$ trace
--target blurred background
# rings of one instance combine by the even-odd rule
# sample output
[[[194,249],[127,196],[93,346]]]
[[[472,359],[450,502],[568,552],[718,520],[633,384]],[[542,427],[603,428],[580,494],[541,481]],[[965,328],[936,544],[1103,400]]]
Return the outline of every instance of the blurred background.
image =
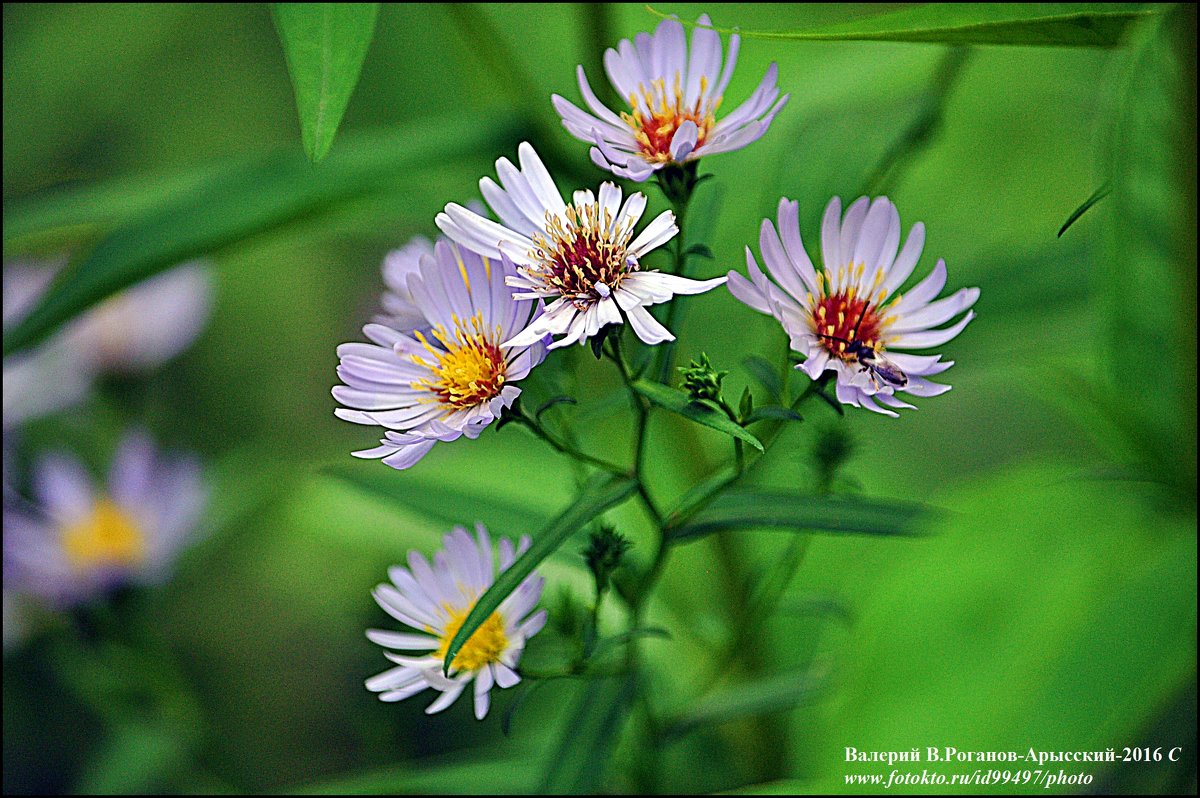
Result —
[[[768,530],[739,533],[735,575],[717,568],[712,538],[678,549],[648,615],[673,637],[644,643],[656,705],[671,718],[714,698],[789,693],[771,712],[693,718],[649,754],[638,722],[608,721],[611,685],[561,679],[532,690],[502,732],[508,693],[480,723],[464,701],[431,719],[422,700],[383,705],[361,683],[388,665],[363,630],[391,624],[369,594],[411,547],[431,554],[452,522],[484,521],[498,534],[533,533],[572,498],[573,467],[516,426],[436,450],[404,474],[348,457],[377,436],[333,417],[336,352],[377,310],[382,256],[415,235],[434,235],[433,216],[446,202],[477,198],[478,180],[525,138],[536,142],[564,190],[605,179],[558,123],[549,94],[578,100],[574,66],[584,63],[596,87],[599,52],[659,22],[642,5],[386,5],[329,159],[312,167],[304,160],[288,69],[266,5],[6,5],[3,10],[5,273],[21,263],[62,263],[131,228],[179,188],[281,162],[260,191],[305,191],[286,181],[346,185],[284,219],[253,225],[207,247],[212,316],[188,349],[148,375],[102,375],[82,406],[5,427],[6,473],[48,448],[69,447],[100,474],[127,427],[141,424],[162,444],[201,456],[212,488],[200,540],[182,556],[172,580],[114,603],[113,627],[154,639],[168,677],[90,655],[73,618],[5,592],[4,792],[489,791],[843,791],[844,751],[952,745],[965,750],[1085,750],[1183,746],[1184,763],[1086,765],[1094,792],[1195,792],[1195,10],[1131,26],[1124,48],[983,46],[960,52],[929,43],[744,40],[725,108],[749,95],[772,60],[792,100],[758,144],[704,161],[690,236],[713,249],[699,277],[744,268],[743,251],[783,195],[798,200],[809,253],[828,197],[886,192],[908,226],[923,220],[929,232],[919,274],[944,257],[951,287],[981,286],[977,320],[945,348],[954,390],[894,419],[814,405],[781,439],[758,476],[765,484],[811,487],[820,475],[817,442],[831,433],[851,446],[833,484],[837,492],[923,502],[943,509],[916,538],[812,536],[774,616],[738,617],[734,594],[771,571],[795,536]],[[776,324],[719,291],[684,300],[677,352],[729,370],[727,397],[756,384],[740,362],[751,352],[782,363],[786,345]],[[627,458],[628,418],[614,373],[581,349],[553,357],[527,388],[532,397],[571,393],[581,404],[554,411],[596,451]],[[747,30],[809,29],[881,12],[858,4],[663,4],[658,10]],[[721,436],[659,413],[651,425],[654,479],[674,498],[727,456]],[[527,654],[551,660],[591,590],[576,538],[544,567],[552,625]],[[631,503],[610,514],[644,562],[652,550],[645,522]],[[1182,97],[1144,85],[1143,71],[1166,68],[1191,77]],[[1059,237],[1066,218],[1102,185],[1113,191]],[[822,673],[818,686],[794,701],[795,673]],[[253,193],[221,213],[257,214]],[[651,211],[666,206],[651,186]],[[743,644],[725,659],[731,634]]]

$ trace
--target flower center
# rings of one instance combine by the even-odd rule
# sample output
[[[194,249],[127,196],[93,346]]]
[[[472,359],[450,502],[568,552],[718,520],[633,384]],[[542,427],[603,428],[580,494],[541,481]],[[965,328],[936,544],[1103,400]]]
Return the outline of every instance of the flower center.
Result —
[[[878,306],[869,304],[869,298],[857,297],[853,290],[818,298],[812,310],[812,327],[829,353],[844,361],[857,361],[857,356],[850,344],[857,342],[866,347],[878,350],[881,344],[880,335],[885,321],[877,314]]]
[[[493,612],[470,637],[453,660],[451,667],[458,670],[475,671],[490,663],[497,662],[508,646],[508,641],[505,631],[505,621],[499,612]],[[444,660],[450,643],[461,627],[471,609],[456,610],[446,607],[449,619],[439,640],[439,646],[433,656]]]
[[[107,567],[132,567],[142,562],[146,555],[145,539],[135,522],[115,503],[106,497],[97,501],[88,517],[62,530],[62,545],[69,562],[78,572]]]
[[[695,123],[698,129],[695,150],[704,145],[715,123],[714,114],[720,103],[720,98],[713,100],[707,98],[707,78],[702,77],[699,95],[692,107],[685,106],[680,74],[676,73],[673,90],[668,93],[664,79],[656,79],[648,89],[644,84],[639,86],[642,95],[632,94],[628,99],[632,112],[622,113],[622,119],[630,126],[646,160],[655,163],[666,163],[672,161],[670,146],[676,131],[686,120]],[[643,101],[643,107],[639,107],[639,98]]]
[[[547,212],[545,234],[538,233],[532,237],[536,248],[529,254],[539,264],[527,273],[542,282],[548,290],[581,303],[590,303],[606,297],[616,290],[625,274],[638,268],[636,261],[627,255],[627,247],[633,233],[633,223],[631,219],[619,225],[608,210],[602,214],[598,202],[588,204],[578,203],[566,206],[566,219]]]
[[[454,317],[455,330],[452,337],[441,324],[434,327],[430,334],[444,347],[440,350],[432,345],[421,331],[413,331],[415,335],[434,359],[432,362],[418,355],[411,355],[414,362],[427,368],[432,372],[432,376],[412,383],[413,389],[425,389],[434,394],[435,400],[455,410],[473,407],[500,395],[506,380],[507,362],[497,343],[500,337],[500,328],[491,335],[485,330],[481,312],[466,321]]]

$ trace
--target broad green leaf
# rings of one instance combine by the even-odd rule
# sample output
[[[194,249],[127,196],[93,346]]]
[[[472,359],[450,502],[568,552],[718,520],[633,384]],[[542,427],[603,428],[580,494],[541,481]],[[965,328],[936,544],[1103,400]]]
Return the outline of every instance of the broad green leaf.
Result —
[[[721,410],[710,403],[694,401],[681,391],[658,383],[644,380],[637,380],[631,385],[635,390],[657,405],[693,421],[749,443],[762,452],[764,448],[757,438],[734,422]]]
[[[663,737],[669,741],[697,728],[792,709],[809,701],[817,692],[821,681],[808,672],[778,674],[758,681],[738,684],[698,699],[690,704],[688,708],[664,723]]]
[[[388,500],[404,511],[417,513],[445,525],[468,525],[478,520],[484,522],[493,534],[515,538],[546,525],[548,517],[528,504],[520,504],[492,494],[461,489],[444,481],[422,478],[419,474],[399,472],[374,461],[330,465],[323,472],[340,479],[365,492]]]
[[[363,63],[374,33],[379,3],[272,3],[272,14],[284,51],[295,94],[304,148],[311,161],[318,162],[327,154],[360,74]]]
[[[39,303],[20,325],[4,336],[4,355],[8,355],[42,340],[69,319],[117,291],[190,258],[209,253],[267,231],[317,214],[337,203],[389,189],[431,160],[491,149],[514,137],[519,130],[513,118],[498,117],[486,126],[465,118],[432,120],[401,129],[360,135],[346,141],[328,160],[315,168],[299,154],[275,152],[233,159],[194,184],[186,184],[145,213],[118,228],[61,274]]]
[[[445,658],[445,670],[449,674],[450,665],[462,647],[475,631],[542,561],[555,551],[574,533],[606,510],[622,502],[637,489],[636,481],[626,478],[610,478],[593,481],[569,508],[534,536],[532,546],[506,570],[496,580],[479,599],[448,646]]]
[[[578,700],[564,719],[564,732],[561,736],[561,743],[554,749],[539,794],[596,794],[600,792],[605,769],[611,760],[616,740],[633,701],[636,687],[634,673],[625,676],[589,680],[583,687]]]
[[[781,31],[752,31],[714,28],[723,33],[739,33],[742,37],[794,41],[890,41],[974,45],[1014,45],[1114,47],[1119,45],[1129,24],[1154,13],[1153,9],[1137,3],[1077,4],[1055,3],[929,3],[867,18],[809,30]]]
[[[1108,209],[1106,261],[1099,292],[1105,324],[1105,358],[1115,399],[1121,408],[1112,418],[1139,449],[1144,468],[1159,479],[1194,492],[1196,476],[1196,182],[1195,6],[1178,6],[1147,27],[1134,50],[1111,147],[1112,194]]]
[[[1077,208],[1071,214],[1058,231],[1057,236],[1061,238],[1064,233],[1081,217],[1096,204],[1110,193],[1111,189],[1109,184],[1105,182]]]
[[[845,533],[890,536],[915,534],[914,525],[930,512],[930,508],[915,504],[876,500],[867,498],[808,495],[773,489],[739,489],[726,492],[671,534],[674,539],[697,537],[728,529],[757,527],[782,528],[799,531],[841,534]]]

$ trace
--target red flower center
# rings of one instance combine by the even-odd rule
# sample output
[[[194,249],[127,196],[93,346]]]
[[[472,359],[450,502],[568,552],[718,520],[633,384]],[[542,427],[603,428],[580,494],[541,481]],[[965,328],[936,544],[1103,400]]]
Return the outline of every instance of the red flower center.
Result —
[[[856,361],[857,357],[849,351],[851,343],[858,342],[873,349],[879,345],[882,322],[877,305],[869,305],[867,300],[842,291],[837,294],[820,298],[813,309],[812,322],[815,333],[821,337],[821,342],[830,354],[844,361]]]

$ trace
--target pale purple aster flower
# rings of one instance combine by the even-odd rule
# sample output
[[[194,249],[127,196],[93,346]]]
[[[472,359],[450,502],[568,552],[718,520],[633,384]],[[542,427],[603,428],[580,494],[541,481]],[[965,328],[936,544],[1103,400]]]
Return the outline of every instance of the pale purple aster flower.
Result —
[[[166,579],[176,558],[195,530],[207,497],[198,462],[193,457],[164,455],[142,431],[128,434],[114,456],[106,485],[97,486],[80,461],[67,453],[48,454],[35,463],[31,479],[32,500],[25,500],[6,491],[4,506],[4,587],[63,606],[83,602],[110,588],[126,584],[152,584]]]
[[[372,343],[347,343],[338,347],[340,362],[337,372],[344,384],[333,387],[332,394],[344,406],[334,411],[339,418],[356,423],[384,427],[388,430],[379,447],[353,453],[360,458],[380,458],[391,467],[404,470],[419,461],[437,442],[476,437],[521,394],[515,384],[546,356],[546,348],[540,338],[520,346],[509,343],[538,313],[537,307],[513,300],[504,279],[517,273],[508,258],[493,261],[445,241],[437,242],[433,256],[422,256],[417,273],[408,276],[406,284],[430,331],[413,330],[409,335],[378,323],[362,328]]]
[[[679,233],[672,211],[662,212],[634,238],[634,228],[644,213],[647,198],[636,192],[622,204],[622,190],[613,183],[602,183],[597,197],[589,190],[575,191],[572,204],[567,205],[530,143],[522,143],[518,148],[520,171],[505,157],[496,162],[502,187],[487,177],[480,182],[483,195],[501,222],[490,221],[452,202],[436,219],[438,226],[450,238],[479,253],[497,258],[502,252],[516,264],[518,273],[506,278],[508,285],[518,289],[513,298],[524,300],[550,299],[542,315],[509,344],[528,344],[547,334],[564,336],[549,346],[554,349],[587,339],[609,324],[621,324],[623,313],[640,339],[649,345],[675,339],[673,335],[650,314],[646,307],[668,301],[676,294],[699,294],[725,282],[725,277],[701,281],[639,268],[641,258]]]
[[[421,257],[432,257],[434,253],[434,243],[424,236],[416,236],[403,246],[386,254],[382,267],[382,274],[386,289],[382,297],[383,313],[374,317],[374,322],[406,334],[419,329],[427,333],[429,328],[427,320],[417,304],[407,284],[409,276],[418,274]]]
[[[431,688],[441,694],[425,709],[429,715],[449,707],[473,681],[475,717],[482,720],[488,712],[492,685],[507,689],[521,681],[516,669],[526,642],[544,627],[547,611],[533,612],[543,590],[544,578],[533,573],[525,579],[474,632],[452,661],[449,678],[443,675],[448,646],[479,598],[530,544],[529,536],[523,536],[516,551],[508,539],[499,540],[497,571],[489,535],[483,524],[477,524],[474,538],[461,526],[444,536],[444,549],[435,554],[432,565],[418,551],[408,553],[408,569],[397,565],[389,569],[390,584],[379,584],[373,597],[388,614],[417,632],[397,632],[375,629],[367,630],[367,638],[383,647],[409,653],[384,652],[386,657],[398,665],[366,680],[366,687],[388,702],[399,701]]]
[[[695,28],[689,53],[683,26],[676,18],[663,19],[653,34],[642,33],[605,52],[604,63],[610,82],[630,108],[619,115],[602,104],[591,89],[582,66],[576,68],[580,91],[590,114],[558,95],[551,96],[565,128],[575,137],[593,146],[590,152],[593,162],[618,176],[641,182],[663,167],[745,147],[762,137],[790,95],[778,96],[776,64],[772,63],[752,96],[720,121],[715,116],[733,73],[741,38],[732,34],[725,59],[719,33],[711,29],[708,15],[701,15]]]
[[[896,417],[891,408],[914,408],[897,397],[898,392],[921,397],[940,395],[952,387],[927,379],[950,368],[954,361],[942,361],[940,355],[920,355],[894,351],[937,347],[955,338],[976,315],[971,310],[950,327],[935,329],[972,307],[980,295],[979,288],[965,288],[936,301],[947,280],[946,263],[939,259],[932,272],[904,295],[894,294],[913,272],[924,246],[925,231],[923,223],[914,224],[901,250],[900,214],[886,197],[857,199],[841,216],[841,201],[835,196],[826,207],[821,228],[822,270],[815,269],[804,248],[800,237],[797,202],[781,199],[778,211],[779,234],[768,219],[761,224],[760,251],[774,284],[762,273],[749,247],[745,250],[750,280],[730,271],[729,288],[736,298],[758,311],[776,317],[789,335],[791,347],[806,358],[798,367],[815,380],[828,369],[837,373],[836,394],[840,402]]]

